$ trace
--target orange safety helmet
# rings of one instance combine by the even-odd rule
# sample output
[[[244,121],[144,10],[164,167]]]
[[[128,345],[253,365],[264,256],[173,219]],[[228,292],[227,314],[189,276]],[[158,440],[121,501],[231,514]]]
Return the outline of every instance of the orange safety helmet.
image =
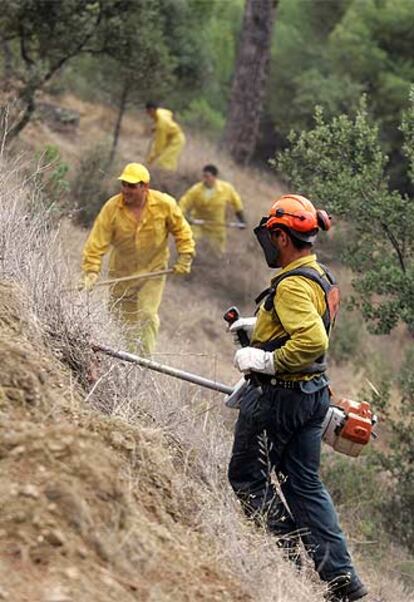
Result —
[[[264,226],[269,230],[273,230],[280,226],[288,231],[295,237],[306,242],[314,242],[318,233],[319,229],[326,231],[331,227],[331,218],[325,210],[317,210],[311,202],[303,196],[295,194],[287,194],[278,198],[272,206],[269,212],[269,216]]]

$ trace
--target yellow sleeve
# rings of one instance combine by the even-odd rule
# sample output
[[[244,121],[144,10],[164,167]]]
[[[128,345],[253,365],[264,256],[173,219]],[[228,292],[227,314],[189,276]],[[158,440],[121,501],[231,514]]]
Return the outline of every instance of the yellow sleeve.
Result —
[[[275,309],[283,327],[290,337],[286,344],[274,352],[274,359],[276,372],[297,372],[309,365],[328,349],[329,341],[322,319],[318,312],[314,302],[314,294],[310,285],[303,277],[288,277],[278,285],[274,302]]]
[[[184,195],[180,198],[178,203],[184,215],[188,215],[193,208],[196,200],[197,194],[197,184],[186,191]]]
[[[170,197],[172,201],[170,205],[170,210],[168,218],[168,229],[174,237],[178,254],[188,254],[195,255],[195,244],[190,226],[186,220],[181,209],[172,197]]]
[[[82,268],[84,272],[92,272],[99,273],[101,266],[103,256],[107,252],[112,240],[112,207],[106,204],[101,210],[96,219],[84,247]]]
[[[243,204],[239,195],[233,186],[229,184],[229,197],[228,201],[231,205],[233,209],[236,213],[239,212],[243,211]]]

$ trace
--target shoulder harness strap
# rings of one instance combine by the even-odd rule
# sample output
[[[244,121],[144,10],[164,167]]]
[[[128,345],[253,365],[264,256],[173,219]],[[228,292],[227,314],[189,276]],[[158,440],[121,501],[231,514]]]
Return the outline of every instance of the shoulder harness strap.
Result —
[[[322,268],[324,273],[320,274],[316,269],[309,267],[300,267],[296,269],[282,274],[273,280],[272,286],[264,290],[255,300],[258,305],[256,312],[257,313],[261,302],[265,299],[264,304],[265,311],[271,311],[274,307],[274,299],[277,287],[283,279],[293,276],[302,276],[317,283],[322,289],[324,293],[326,305],[326,310],[322,318],[328,336],[338,312],[340,299],[339,288],[333,275],[323,264],[317,264]],[[323,373],[326,369],[326,360],[324,355],[310,365],[303,369],[302,373]],[[289,340],[290,336],[285,336],[261,345],[264,350],[273,351],[283,346]]]
[[[317,270],[311,267],[300,267],[288,272],[282,274],[274,279],[271,286],[260,293],[255,302],[258,306],[265,298],[264,307],[266,311],[271,311],[274,305],[274,298],[276,294],[277,286],[286,278],[294,276],[302,276],[317,283],[322,288],[324,292],[327,310],[322,317],[325,327],[328,332],[338,312],[340,299],[339,288],[333,275],[327,267],[320,263],[318,265],[322,268],[324,273],[320,274]]]

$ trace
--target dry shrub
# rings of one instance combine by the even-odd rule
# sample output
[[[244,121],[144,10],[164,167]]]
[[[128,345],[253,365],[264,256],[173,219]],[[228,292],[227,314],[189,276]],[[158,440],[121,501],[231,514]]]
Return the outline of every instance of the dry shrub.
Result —
[[[75,204],[74,216],[75,222],[83,226],[90,226],[99,212],[104,203],[111,195],[107,172],[109,161],[110,149],[109,145],[101,141],[101,142],[85,150],[80,159],[79,164],[73,177],[71,183],[71,196],[73,197]]]

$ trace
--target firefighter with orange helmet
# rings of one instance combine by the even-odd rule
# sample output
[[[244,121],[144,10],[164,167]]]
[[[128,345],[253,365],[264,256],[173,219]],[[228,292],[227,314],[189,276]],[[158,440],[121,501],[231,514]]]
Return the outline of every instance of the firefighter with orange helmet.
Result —
[[[306,197],[288,193],[277,200],[254,231],[270,268],[280,268],[269,286],[257,299],[258,307],[256,318],[241,318],[230,326],[231,333],[238,335],[243,332],[249,344],[235,352],[234,364],[248,381],[242,393],[228,477],[247,515],[267,525],[268,530],[277,536],[279,545],[288,557],[300,564],[299,537],[312,558],[319,575],[328,585],[326,598],[335,602],[358,600],[367,594],[367,590],[356,573],[332,501],[319,476],[322,424],[330,403],[326,365],[326,357],[331,329],[339,303],[339,293],[334,278],[328,269],[317,261],[313,246],[320,230],[329,230],[331,219],[325,211],[316,209]],[[271,469],[278,477],[284,500],[279,496],[270,479]]]

